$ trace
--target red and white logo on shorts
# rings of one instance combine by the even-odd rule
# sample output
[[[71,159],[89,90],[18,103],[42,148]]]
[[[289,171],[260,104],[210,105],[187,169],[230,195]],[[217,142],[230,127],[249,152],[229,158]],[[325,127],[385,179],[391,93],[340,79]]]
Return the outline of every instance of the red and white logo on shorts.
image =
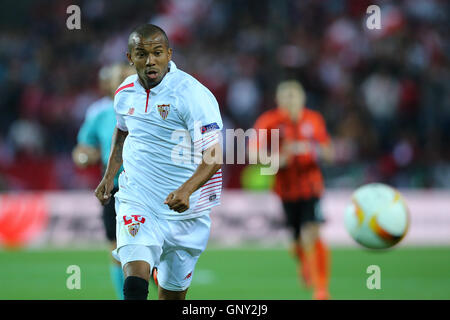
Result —
[[[140,227],[140,223],[134,223],[128,226],[128,232],[129,232],[131,236],[135,237],[138,232]]]
[[[145,223],[146,218],[140,215],[132,215],[130,216],[123,216],[124,224],[125,225],[127,226],[129,234],[134,237],[136,236],[140,228],[141,223]]]
[[[184,279],[185,280],[189,279],[192,275],[192,270],[191,273],[190,271]]]

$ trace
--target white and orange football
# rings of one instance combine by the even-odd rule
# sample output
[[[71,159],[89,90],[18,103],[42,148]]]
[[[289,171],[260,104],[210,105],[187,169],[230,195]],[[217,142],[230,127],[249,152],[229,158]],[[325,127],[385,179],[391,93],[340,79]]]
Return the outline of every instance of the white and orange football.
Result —
[[[353,239],[362,246],[372,249],[384,249],[392,247],[401,241],[407,233],[410,222],[409,212],[406,204],[402,196],[399,191],[387,185],[380,183],[373,183],[362,186],[353,192],[351,202],[346,209],[344,222],[347,230]]]

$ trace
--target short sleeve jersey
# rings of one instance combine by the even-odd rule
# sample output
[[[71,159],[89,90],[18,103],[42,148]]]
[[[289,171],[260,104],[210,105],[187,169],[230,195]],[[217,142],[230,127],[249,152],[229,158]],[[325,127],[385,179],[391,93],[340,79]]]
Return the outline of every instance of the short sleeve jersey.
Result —
[[[189,210],[179,213],[169,209],[164,202],[169,193],[176,190],[194,174],[201,159],[201,152],[220,142],[220,131],[223,126],[218,104],[212,93],[196,79],[176,67],[172,60],[169,64],[169,70],[160,83],[147,91],[140,83],[137,75],[130,76],[120,85],[115,94],[114,104],[117,120],[116,126],[123,131],[128,131],[123,150],[123,160],[124,172],[119,179],[119,192],[115,195],[122,201],[134,202],[144,207],[153,214],[166,219],[187,219],[204,214],[205,210],[219,204],[222,185],[222,172],[220,168],[205,184],[192,194],[189,200]]]
[[[313,197],[320,197],[324,188],[322,173],[316,159],[314,145],[317,144],[328,144],[330,140],[323,117],[317,112],[303,107],[302,113],[298,122],[294,123],[284,111],[280,109],[276,109],[270,110],[262,114],[257,120],[254,126],[257,129],[279,129],[280,140],[279,145],[281,149],[284,142],[301,142],[305,150],[302,153],[290,158],[286,167],[280,168],[276,175],[274,187],[274,191],[280,196],[283,201],[295,201],[303,199],[309,199]]]

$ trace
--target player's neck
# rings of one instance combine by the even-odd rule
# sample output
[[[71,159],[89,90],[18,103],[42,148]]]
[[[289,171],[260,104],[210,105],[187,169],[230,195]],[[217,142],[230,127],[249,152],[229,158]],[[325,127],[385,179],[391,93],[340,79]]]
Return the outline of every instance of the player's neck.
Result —
[[[147,82],[140,77],[138,77],[139,82],[141,85],[145,90],[149,90],[153,88],[159,84],[162,80],[162,78],[159,82],[155,83],[148,84]]]
[[[303,108],[302,108],[297,111],[293,112],[289,114],[290,116],[291,121],[295,123],[299,122],[302,117],[303,113]]]

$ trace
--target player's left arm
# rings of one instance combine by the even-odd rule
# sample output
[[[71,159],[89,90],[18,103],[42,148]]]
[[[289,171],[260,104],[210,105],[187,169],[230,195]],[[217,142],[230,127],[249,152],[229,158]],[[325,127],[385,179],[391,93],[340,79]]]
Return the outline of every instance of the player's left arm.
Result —
[[[189,197],[198,189],[202,186],[221,168],[222,160],[222,150],[220,136],[220,130],[222,130],[223,126],[218,103],[213,94],[205,87],[186,82],[186,87],[180,86],[178,110],[180,116],[184,121],[189,132],[192,141],[196,150],[200,149],[202,158],[200,162],[192,176],[176,190],[170,193],[167,197],[164,203],[168,205],[170,209],[180,213],[189,209]]]
[[[192,194],[202,186],[221,168],[222,162],[222,150],[221,145],[217,143],[203,151],[202,160],[193,175],[181,186],[176,190],[170,193],[167,197],[164,203],[168,205],[170,209],[180,213],[189,209],[189,199]]]

